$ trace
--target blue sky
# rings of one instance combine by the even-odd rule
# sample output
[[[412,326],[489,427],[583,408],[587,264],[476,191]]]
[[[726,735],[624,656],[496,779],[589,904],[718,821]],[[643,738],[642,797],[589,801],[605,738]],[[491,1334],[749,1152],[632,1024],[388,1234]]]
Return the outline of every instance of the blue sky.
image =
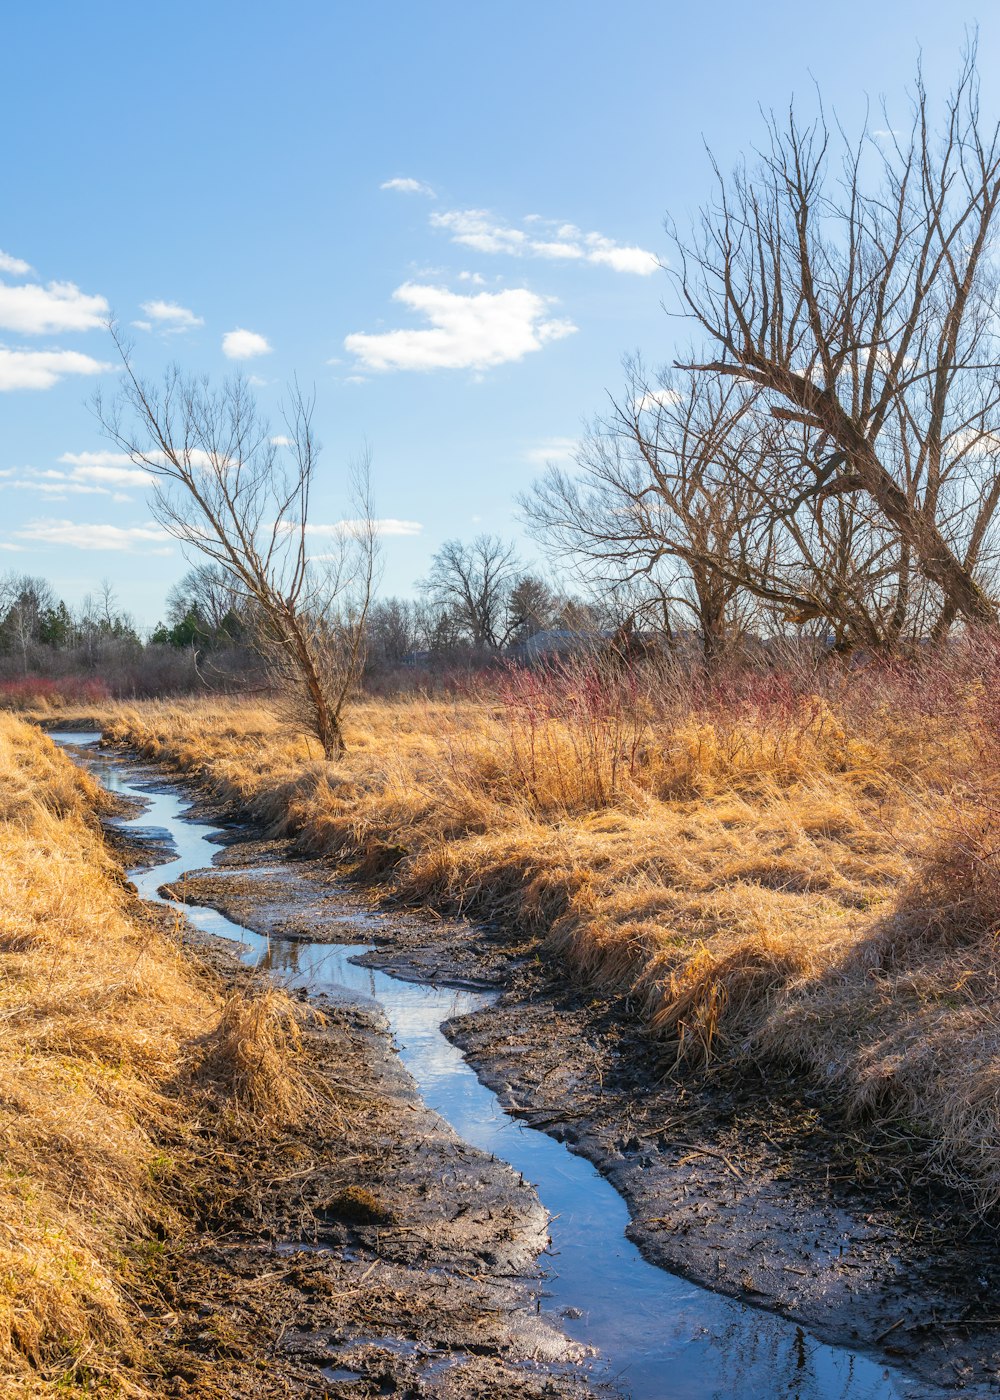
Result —
[[[794,92],[809,104],[814,80],[852,128],[862,120],[866,95],[903,115],[919,48],[931,93],[948,87],[968,25],[979,23],[985,110],[994,112],[1000,13],[932,3],[693,4],[544,0],[498,4],[207,1],[152,4],[44,2],[6,6],[0,24],[0,421],[0,566],[46,575],[71,603],[107,576],[141,623],[156,622],[166,590],[187,567],[176,546],[157,537],[143,491],[102,438],[86,403],[99,383],[113,389],[112,349],[100,324],[110,309],[132,332],[139,367],[155,374],[170,360],[218,378],[242,365],[277,424],[282,387],[294,373],[317,390],[317,427],[325,447],[312,518],[328,524],[343,516],[342,467],[368,440],[373,450],[377,511],[387,522],[384,592],[408,592],[443,539],[486,531],[518,536],[514,499],[550,457],[561,458],[619,380],[621,355],[637,349],[659,364],[690,332],[663,312],[666,214],[687,221],[711,188],[704,140],[727,167],[761,133],[759,106],[783,108]]]

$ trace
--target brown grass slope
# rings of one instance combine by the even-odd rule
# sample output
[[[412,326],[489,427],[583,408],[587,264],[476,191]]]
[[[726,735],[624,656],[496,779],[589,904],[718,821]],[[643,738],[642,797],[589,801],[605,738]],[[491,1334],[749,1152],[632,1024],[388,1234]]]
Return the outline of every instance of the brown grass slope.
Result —
[[[169,929],[149,923],[105,848],[96,816],[108,799],[38,729],[0,714],[0,1141],[0,1389],[4,1395],[100,1393],[146,1395],[148,1358],[143,1309],[155,1287],[151,1265],[163,1243],[185,1238],[199,1169],[192,1152],[194,1131],[206,1110],[280,1112],[299,1090],[284,1028],[289,1010],[282,997],[266,992],[258,1004],[239,995],[227,1002],[182,953]]]
[[[624,994],[679,1059],[793,1067],[826,1084],[848,1114],[918,1141],[933,1171],[968,1191],[983,1211],[1000,1205],[1000,1008],[996,977],[996,936],[1000,928],[1000,737],[997,645],[972,639],[940,662],[918,667],[797,676],[739,672],[706,685],[689,677],[623,677],[590,667],[549,677],[511,675],[476,697],[447,701],[415,698],[359,704],[348,723],[349,756],[337,765],[323,762],[260,707],[206,702],[124,708],[109,726],[109,736],[196,777],[277,831],[297,833],[302,846],[349,860],[362,873],[389,878],[403,895],[441,908],[507,920],[540,936],[543,949],[607,994]]]
[[[543,938],[543,947],[599,989],[626,994],[681,1060],[724,1058],[799,1068],[828,1085],[849,1114],[922,1138],[933,1169],[970,1192],[984,1211],[1000,1204],[1000,1042],[995,957],[1000,918],[1000,841],[996,647],[972,640],[941,663],[905,670],[798,677],[734,673],[707,690],[688,678],[639,681],[587,668],[550,677],[511,676],[470,699],[373,701],[356,707],[349,726],[349,755],[340,765],[323,763],[261,708],[246,704],[147,705],[120,711],[108,734],[198,778],[275,830],[297,833],[303,846],[350,860],[364,873],[391,877],[400,894],[448,909],[509,920]]]

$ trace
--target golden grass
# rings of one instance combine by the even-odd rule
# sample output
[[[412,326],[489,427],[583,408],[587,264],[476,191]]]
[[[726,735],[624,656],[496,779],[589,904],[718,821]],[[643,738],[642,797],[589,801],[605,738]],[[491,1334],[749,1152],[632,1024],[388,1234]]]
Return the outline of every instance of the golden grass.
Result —
[[[344,858],[365,874],[391,879],[398,893],[446,910],[502,919],[542,939],[542,948],[598,990],[623,995],[678,1058],[703,1064],[715,1058],[802,1071],[830,1086],[850,1115],[901,1125],[928,1141],[934,1169],[971,1191],[983,1210],[1000,1205],[1000,1022],[994,966],[1000,919],[1000,822],[987,690],[971,681],[935,695],[936,680],[899,678],[881,688],[850,677],[820,694],[714,700],[623,689],[624,682],[581,674],[552,684],[533,678],[498,683],[503,694],[451,701],[409,698],[358,703],[347,720],[348,755],[332,765],[258,705],[208,701],[121,707],[108,726],[109,736],[195,776],[277,832],[295,833],[303,848]]]
[[[151,1240],[183,1240],[196,1168],[190,1149],[192,1132],[209,1097],[222,1109],[246,1101],[260,1117],[281,1110],[295,1076],[284,1041],[288,1007],[224,1000],[168,935],[145,920],[104,847],[96,814],[105,799],[96,785],[34,727],[0,714],[0,1142],[0,1387],[5,1395],[88,1393],[143,1394],[144,1327],[139,1305],[149,1284],[143,1261]],[[252,1071],[264,1050],[266,1084]],[[234,1039],[239,1046],[237,1073],[231,1071]]]

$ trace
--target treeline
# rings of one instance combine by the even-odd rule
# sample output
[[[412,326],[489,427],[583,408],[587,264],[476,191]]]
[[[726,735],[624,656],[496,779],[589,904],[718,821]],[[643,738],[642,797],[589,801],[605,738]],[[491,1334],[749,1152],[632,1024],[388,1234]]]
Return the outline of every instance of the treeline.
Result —
[[[187,604],[181,587],[172,591],[166,622],[144,638],[131,615],[121,606],[113,586],[105,580],[76,607],[70,607],[43,577],[10,571],[0,576],[0,676],[7,699],[26,701],[49,693],[121,696],[149,696],[246,685],[254,670],[253,654],[233,624],[231,634],[200,623]]]

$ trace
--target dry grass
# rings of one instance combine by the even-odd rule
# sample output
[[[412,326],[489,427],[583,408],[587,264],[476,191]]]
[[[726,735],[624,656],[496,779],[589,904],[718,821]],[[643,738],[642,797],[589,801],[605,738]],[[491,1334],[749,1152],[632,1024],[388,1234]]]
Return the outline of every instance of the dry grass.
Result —
[[[819,678],[733,672],[710,687],[689,677],[627,678],[585,670],[555,678],[510,676],[477,696],[451,701],[414,698],[358,704],[348,720],[346,760],[328,765],[259,706],[232,704],[144,705],[118,711],[109,734],[197,777],[276,831],[295,833],[303,847],[347,859],[365,874],[390,879],[401,894],[445,909],[507,920],[543,939],[543,947],[600,990],[624,994],[679,1059],[794,1067],[829,1085],[851,1115],[901,1127],[928,1142],[932,1168],[970,1190],[983,1210],[1000,1205],[1000,1024],[995,969],[1000,913],[1000,782],[995,701],[1000,668],[994,643],[971,640],[942,663],[904,672],[829,673]]]
[[[98,788],[35,728],[0,714],[0,1141],[0,1388],[5,1396],[87,1392],[143,1395],[144,1329],[139,1304],[150,1285],[146,1260],[151,1241],[182,1240],[198,1167],[191,1151],[192,1135],[210,1099],[217,1110],[245,1102],[261,1118],[284,1112],[298,1080],[288,1055],[288,1006],[235,998],[224,1004],[216,988],[195,970],[168,933],[146,922],[105,849],[95,814],[104,800]]]

